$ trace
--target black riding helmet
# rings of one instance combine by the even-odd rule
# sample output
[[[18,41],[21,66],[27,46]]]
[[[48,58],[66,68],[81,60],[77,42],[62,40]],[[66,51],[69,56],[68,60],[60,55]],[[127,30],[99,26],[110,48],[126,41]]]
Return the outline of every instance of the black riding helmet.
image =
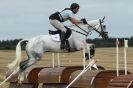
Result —
[[[70,7],[71,10],[76,9],[74,8],[80,7],[79,4],[75,3],[72,3]]]

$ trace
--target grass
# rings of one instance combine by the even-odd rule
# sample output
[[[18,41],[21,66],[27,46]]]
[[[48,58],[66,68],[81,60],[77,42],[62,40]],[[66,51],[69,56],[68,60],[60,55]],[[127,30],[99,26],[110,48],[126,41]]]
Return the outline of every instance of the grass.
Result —
[[[102,66],[106,68],[104,69],[116,69],[116,48],[96,48],[96,52],[94,58],[97,62],[97,64]],[[60,58],[61,66],[68,66],[81,65],[83,64],[83,60],[82,51],[77,51],[79,52],[67,53],[62,53],[60,54]],[[15,57],[15,51],[13,50],[7,51],[9,50],[1,50],[0,53],[0,82],[5,79],[5,74],[8,69],[7,67],[8,63],[10,63]],[[33,66],[38,67],[45,66],[43,67],[52,66],[52,54],[53,53],[47,52],[40,61],[39,61]],[[127,61],[128,71],[133,72],[133,47],[132,49],[131,47],[127,49]],[[121,48],[119,48],[119,65],[120,63],[119,68],[124,70],[124,50],[121,46]],[[26,57],[25,51],[22,51],[22,59],[24,60]],[[8,88],[9,83],[7,82],[1,87],[4,88]],[[55,60],[56,66],[57,64],[57,60]],[[88,60],[86,63],[87,64]]]

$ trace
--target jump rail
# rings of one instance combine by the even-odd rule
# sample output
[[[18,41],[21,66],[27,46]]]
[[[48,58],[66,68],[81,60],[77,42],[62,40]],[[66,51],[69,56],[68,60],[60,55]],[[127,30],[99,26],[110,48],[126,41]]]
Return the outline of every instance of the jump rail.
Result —
[[[133,75],[121,75],[117,77],[116,77],[110,81],[107,88],[133,88]]]

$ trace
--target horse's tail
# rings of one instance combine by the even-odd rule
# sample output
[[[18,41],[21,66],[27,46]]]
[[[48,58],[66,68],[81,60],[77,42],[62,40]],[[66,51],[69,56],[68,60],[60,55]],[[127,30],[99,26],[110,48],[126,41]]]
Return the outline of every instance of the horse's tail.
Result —
[[[23,41],[27,41],[29,40],[24,40],[26,39],[19,41],[16,47],[16,58],[13,62],[8,65],[8,68],[11,69],[17,65],[18,66],[21,61],[21,44]]]

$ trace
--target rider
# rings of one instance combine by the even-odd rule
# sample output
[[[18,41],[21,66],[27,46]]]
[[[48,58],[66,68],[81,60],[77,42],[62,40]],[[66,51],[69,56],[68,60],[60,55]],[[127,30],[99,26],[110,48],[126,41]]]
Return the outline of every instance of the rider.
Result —
[[[76,24],[83,23],[87,23],[85,19],[80,20],[76,19],[74,15],[78,12],[80,7],[79,4],[75,3],[72,3],[70,7],[71,8],[66,8],[60,12],[56,12],[52,14],[49,16],[50,24],[54,26],[57,30],[61,30],[61,46],[60,44],[61,49],[65,49],[66,48],[65,43],[65,34],[67,30],[64,26],[62,22],[69,20],[71,23]]]

